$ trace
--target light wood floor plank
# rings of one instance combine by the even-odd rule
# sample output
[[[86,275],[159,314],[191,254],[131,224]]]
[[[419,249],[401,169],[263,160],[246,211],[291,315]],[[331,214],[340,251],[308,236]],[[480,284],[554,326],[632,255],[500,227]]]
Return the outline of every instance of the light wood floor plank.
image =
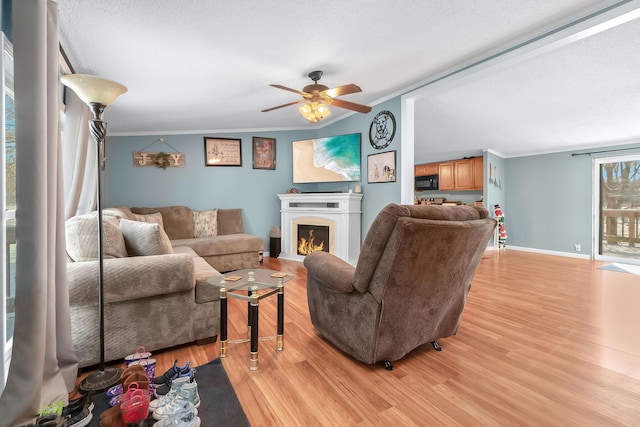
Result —
[[[422,346],[395,363],[393,372],[360,363],[339,352],[319,335],[310,323],[306,298],[306,271],[301,263],[266,257],[261,267],[292,272],[297,278],[286,284],[285,295],[285,351],[276,353],[274,340],[259,341],[259,370],[249,371],[249,344],[232,344],[223,364],[252,426],[420,426],[427,425],[466,426],[579,426],[640,425],[640,315],[640,276],[598,269],[600,262],[508,250],[485,253],[473,282],[458,334],[439,341],[444,351],[436,353],[430,345]],[[176,360],[203,364],[219,356],[218,343],[200,346],[190,345],[155,353],[159,373],[165,370]],[[246,303],[230,299],[230,339],[246,336]],[[275,335],[276,325],[275,297],[260,301],[260,335]]]

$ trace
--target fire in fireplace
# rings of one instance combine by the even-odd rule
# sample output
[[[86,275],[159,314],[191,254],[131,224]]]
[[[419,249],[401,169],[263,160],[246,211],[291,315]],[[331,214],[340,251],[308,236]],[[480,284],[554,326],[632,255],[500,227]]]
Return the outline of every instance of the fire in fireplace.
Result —
[[[307,225],[298,224],[298,234],[297,255],[307,255],[312,252],[319,251],[329,252],[329,226]]]

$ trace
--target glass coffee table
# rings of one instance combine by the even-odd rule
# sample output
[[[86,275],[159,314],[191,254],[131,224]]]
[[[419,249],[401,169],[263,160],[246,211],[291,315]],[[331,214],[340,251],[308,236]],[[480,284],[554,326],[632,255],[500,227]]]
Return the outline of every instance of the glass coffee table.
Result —
[[[209,284],[220,288],[220,358],[228,357],[227,343],[250,342],[250,370],[258,370],[259,310],[259,300],[277,294],[277,337],[264,337],[264,339],[277,339],[276,350],[281,352],[284,348],[284,283],[293,279],[293,275],[273,270],[261,269],[245,269],[226,273],[222,281],[209,280]],[[228,308],[227,297],[248,301],[248,338],[228,342],[228,334],[227,325],[228,317],[227,312]]]

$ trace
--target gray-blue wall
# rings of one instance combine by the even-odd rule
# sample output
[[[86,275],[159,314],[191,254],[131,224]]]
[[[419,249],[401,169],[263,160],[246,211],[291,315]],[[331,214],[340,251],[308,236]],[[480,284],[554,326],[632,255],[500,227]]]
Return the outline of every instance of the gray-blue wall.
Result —
[[[268,251],[268,234],[272,226],[280,226],[280,204],[277,194],[284,193],[292,187],[291,140],[304,139],[312,137],[312,132],[269,132],[222,134],[169,135],[164,137],[167,143],[186,156],[186,167],[176,168],[133,167],[133,151],[173,151],[166,145],[158,142],[146,148],[160,137],[158,136],[108,137],[105,148],[107,157],[104,181],[104,206],[123,205],[127,206],[150,207],[177,205],[185,205],[197,210],[205,210],[215,208],[242,208],[245,232],[265,238],[265,247]],[[206,168],[204,157],[204,136],[234,138],[242,138],[242,167],[223,166]],[[276,138],[276,170],[252,169],[252,136]]]
[[[640,153],[640,149],[633,151],[614,151],[592,155],[571,156],[577,151],[506,159],[506,190],[504,211],[506,228],[508,235],[507,245],[547,251],[555,251],[576,254],[574,244],[580,244],[582,249],[579,255],[590,256],[593,252],[593,176],[594,172],[593,159],[598,157]],[[611,147],[581,151],[592,151],[611,150]],[[626,150],[630,146],[617,146]]]
[[[591,157],[585,156],[572,158],[571,153],[552,154],[506,159],[506,202],[504,207],[505,225],[508,236],[507,245],[536,249],[574,253],[574,244],[582,244],[583,253],[589,254],[591,246],[592,214],[592,199],[591,195],[592,179]]]
[[[342,191],[355,190],[355,184],[362,185],[363,199],[362,232],[364,236],[377,213],[388,203],[400,201],[400,183],[367,184],[367,156],[376,152],[395,150],[400,154],[400,97],[377,106],[370,114],[355,114],[339,122],[318,130],[270,132],[253,132],[226,134],[220,133],[162,136],[176,151],[185,153],[187,166],[180,168],[133,167],[133,151],[173,151],[169,146],[157,141],[160,135],[107,137],[105,149],[107,159],[104,178],[103,205],[108,206],[123,205],[127,206],[150,207],[174,205],[185,205],[197,210],[217,208],[242,208],[246,232],[263,238],[268,252],[268,235],[272,226],[280,226],[280,202],[277,196],[292,188],[292,162],[291,141],[351,133],[362,133],[362,182],[350,183],[298,184],[294,186],[302,191]],[[204,160],[204,136],[242,139],[242,167],[206,167]],[[387,150],[375,151],[370,145],[368,136],[371,120],[379,110],[391,110],[397,118],[396,136]],[[257,170],[252,168],[252,136],[276,138],[276,170]]]
[[[305,131],[259,132],[205,135],[216,137],[242,138],[243,167],[204,167],[204,135],[168,135],[163,137],[178,151],[186,153],[186,167],[166,169],[133,167],[132,151],[141,151],[160,136],[108,137],[106,148],[107,160],[104,183],[104,205],[150,206],[185,205],[198,210],[217,208],[243,208],[246,232],[263,237],[268,251],[268,233],[272,226],[280,224],[280,203],[277,196],[292,187],[291,142],[295,140],[352,133],[362,133],[362,183],[315,184],[295,185],[302,191],[347,191],[361,184],[363,193],[362,237],[364,237],[377,213],[388,203],[400,203],[400,180],[394,183],[367,184],[367,157],[372,154],[396,150],[396,176],[400,177],[400,96],[374,107],[370,114],[355,114],[324,128]],[[579,255],[589,256],[592,252],[592,156],[571,156],[571,152],[504,159],[488,150],[485,154],[485,189],[483,193],[485,204],[493,215],[493,205],[499,204],[504,210],[508,246],[544,251],[575,254],[574,245],[579,243],[583,249]],[[368,136],[371,120],[381,110],[390,110],[396,116],[396,135],[389,148],[379,151],[370,146]],[[276,138],[277,170],[252,170],[252,136]],[[169,151],[157,142],[145,151]]]
[[[389,203],[400,203],[400,155],[401,151],[400,140],[400,96],[375,106],[369,114],[355,114],[343,120],[320,130],[318,136],[330,136],[358,132],[362,134],[362,149],[361,153],[362,169],[362,180],[361,184],[363,196],[362,203],[362,240],[380,210]],[[396,150],[396,182],[367,184],[367,159],[369,155],[386,152]],[[392,112],[396,119],[396,134],[390,145],[382,150],[374,149],[369,142],[369,130],[372,119],[383,109]],[[333,184],[318,184],[318,190],[333,190]],[[348,191],[337,187],[343,191]]]

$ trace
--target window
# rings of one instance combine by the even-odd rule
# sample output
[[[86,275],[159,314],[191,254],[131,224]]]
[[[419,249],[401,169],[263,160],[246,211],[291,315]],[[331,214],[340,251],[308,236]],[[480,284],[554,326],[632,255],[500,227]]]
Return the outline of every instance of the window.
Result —
[[[0,324],[1,328],[0,335],[0,348],[3,359],[0,365],[0,372],[2,376],[0,384],[0,392],[4,387],[8,371],[13,341],[15,306],[16,227],[16,150],[15,127],[15,107],[13,87],[13,60],[12,45],[2,32],[2,44],[3,48],[0,60],[2,95],[3,102],[0,103],[0,123],[3,129],[1,138],[2,146],[0,153],[0,196],[2,207],[0,211],[2,233],[0,249],[1,269]]]

